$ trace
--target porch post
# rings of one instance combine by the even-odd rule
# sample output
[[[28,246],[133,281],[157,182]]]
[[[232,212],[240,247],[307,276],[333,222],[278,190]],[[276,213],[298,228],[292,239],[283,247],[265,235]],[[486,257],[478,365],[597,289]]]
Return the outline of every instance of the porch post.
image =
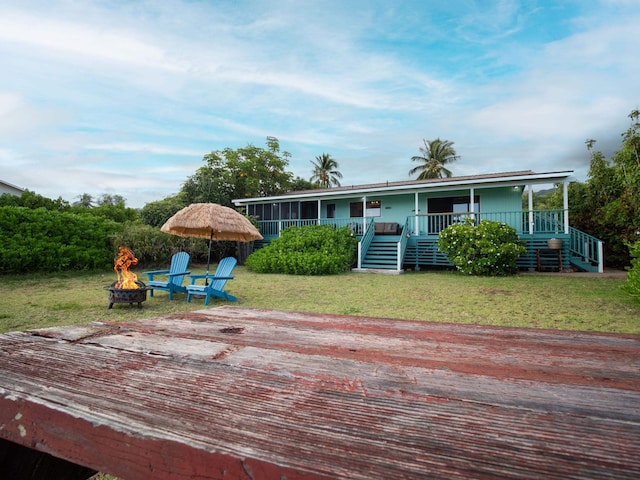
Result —
[[[474,200],[475,194],[475,190],[472,186],[470,189],[470,212],[472,220],[475,222],[475,204]]]
[[[419,211],[419,193],[415,191],[414,198],[415,209],[414,226],[414,235],[418,235],[419,233],[419,219],[418,215]]]
[[[366,230],[366,198],[368,197],[364,196],[362,199],[363,217],[362,224],[362,228],[363,236]]]
[[[317,201],[317,212],[318,210],[317,219],[317,224],[320,225],[321,223],[321,201],[319,198]]]
[[[569,234],[569,217],[568,194],[568,181],[565,180],[563,183],[563,198],[564,220],[564,226],[565,234]]]
[[[528,185],[528,206],[529,214],[528,212],[529,230],[529,234],[533,236],[534,230],[534,223],[533,200],[533,187],[532,185]]]

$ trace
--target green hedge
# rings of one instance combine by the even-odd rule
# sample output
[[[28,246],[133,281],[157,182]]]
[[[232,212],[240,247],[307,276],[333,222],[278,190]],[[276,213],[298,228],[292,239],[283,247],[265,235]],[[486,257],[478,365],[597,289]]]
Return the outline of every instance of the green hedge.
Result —
[[[113,265],[113,249],[110,239],[122,226],[108,219],[88,214],[76,214],[40,208],[32,209],[24,207],[0,206],[0,273],[19,273],[39,271],[48,271],[103,269]]]
[[[357,240],[348,227],[335,228],[329,225],[290,227],[283,230],[280,237],[272,241],[270,245],[251,254],[246,261],[246,266],[251,270],[263,273],[280,273],[302,275],[313,275],[336,274],[346,271],[353,266],[356,259],[357,247]]]

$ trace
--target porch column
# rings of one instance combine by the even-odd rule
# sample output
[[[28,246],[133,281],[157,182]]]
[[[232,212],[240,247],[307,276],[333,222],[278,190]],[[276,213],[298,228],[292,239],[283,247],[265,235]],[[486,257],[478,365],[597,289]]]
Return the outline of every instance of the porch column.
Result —
[[[419,234],[419,219],[418,215],[419,211],[419,193],[415,191],[414,198],[414,205],[415,211],[414,209],[415,214],[414,221],[414,234],[417,235]]]
[[[532,185],[528,185],[527,190],[528,188],[528,208],[529,212],[528,214],[529,230],[529,234],[533,236],[534,230],[534,223],[533,200],[533,187]]]
[[[362,229],[363,235],[364,235],[366,228],[366,223],[367,218],[366,217],[366,197],[365,195],[362,199],[363,216],[362,225]]]
[[[470,188],[470,215],[473,221],[475,222],[475,204],[474,200],[475,194],[475,190],[474,188]]]
[[[569,234],[569,218],[568,195],[568,188],[569,182],[565,180],[563,183],[563,198],[564,220],[564,226],[565,234]]]
[[[317,201],[317,213],[318,211],[317,218],[317,224],[320,225],[321,223],[321,201],[319,198]]]

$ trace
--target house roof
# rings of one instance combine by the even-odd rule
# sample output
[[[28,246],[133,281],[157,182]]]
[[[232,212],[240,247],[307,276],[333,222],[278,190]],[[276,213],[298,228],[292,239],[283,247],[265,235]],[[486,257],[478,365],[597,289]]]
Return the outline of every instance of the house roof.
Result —
[[[25,190],[12,184],[7,182],[0,179],[0,194],[5,193],[9,193],[18,195],[22,194]]]
[[[471,188],[489,188],[499,186],[514,186],[558,183],[569,181],[574,171],[565,171],[537,173],[530,170],[495,173],[445,178],[418,180],[413,180],[345,186],[323,189],[317,189],[293,192],[275,196],[239,199],[233,200],[233,204],[240,205],[251,203],[262,203],[266,201],[286,200],[310,198],[342,198],[374,194],[395,194],[431,191],[441,191]]]

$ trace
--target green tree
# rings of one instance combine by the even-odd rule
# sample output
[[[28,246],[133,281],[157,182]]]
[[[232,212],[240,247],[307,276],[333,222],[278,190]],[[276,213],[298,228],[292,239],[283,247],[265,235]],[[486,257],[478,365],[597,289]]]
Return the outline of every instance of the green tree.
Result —
[[[60,197],[55,200],[50,199],[29,190],[26,190],[19,196],[12,195],[7,193],[0,195],[0,206],[19,206],[33,209],[42,207],[48,210],[67,211],[71,208],[70,203]]]
[[[93,207],[94,203],[94,199],[93,199],[92,195],[91,195],[87,193],[83,193],[77,197],[79,199],[75,202],[74,202],[73,206],[77,206],[86,208],[90,208]]]
[[[232,199],[241,198],[261,197],[275,195],[290,191],[293,177],[292,173],[285,170],[289,162],[290,154],[285,151],[281,151],[278,139],[274,137],[267,137],[267,148],[260,148],[250,144],[243,148],[234,149],[228,148],[221,151],[214,151],[205,155],[203,159],[207,165],[202,167],[184,183],[180,193],[187,204],[201,202],[210,202],[217,203],[227,206],[232,206]]]
[[[630,126],[622,135],[621,148],[612,155],[611,159],[607,159],[602,152],[593,150],[596,141],[592,139],[585,140],[587,148],[591,153],[590,168],[586,183],[575,182],[569,185],[569,202],[571,223],[574,227],[584,231],[604,241],[605,247],[605,265],[616,267],[628,266],[630,262],[629,246],[640,240],[640,111],[634,109],[628,116],[631,120]]]
[[[140,210],[140,218],[145,224],[157,227],[161,227],[168,219],[181,209],[187,205],[181,195],[175,195],[162,200],[148,203]]]
[[[330,154],[324,153],[323,154],[315,157],[315,161],[311,161],[314,168],[312,177],[311,177],[310,181],[315,183],[319,188],[328,188],[332,186],[340,186],[340,179],[342,178],[342,174],[337,170],[339,166],[337,161],[332,158]]]
[[[420,163],[409,171],[409,177],[419,173],[417,180],[439,178],[448,178],[452,176],[452,172],[446,166],[459,158],[453,146],[453,142],[437,138],[432,141],[423,140],[424,146],[419,148],[421,155],[411,157],[412,161]]]
[[[300,191],[317,189],[318,188],[317,184],[313,183],[309,180],[307,180],[301,177],[297,176],[291,183],[291,191]]]

